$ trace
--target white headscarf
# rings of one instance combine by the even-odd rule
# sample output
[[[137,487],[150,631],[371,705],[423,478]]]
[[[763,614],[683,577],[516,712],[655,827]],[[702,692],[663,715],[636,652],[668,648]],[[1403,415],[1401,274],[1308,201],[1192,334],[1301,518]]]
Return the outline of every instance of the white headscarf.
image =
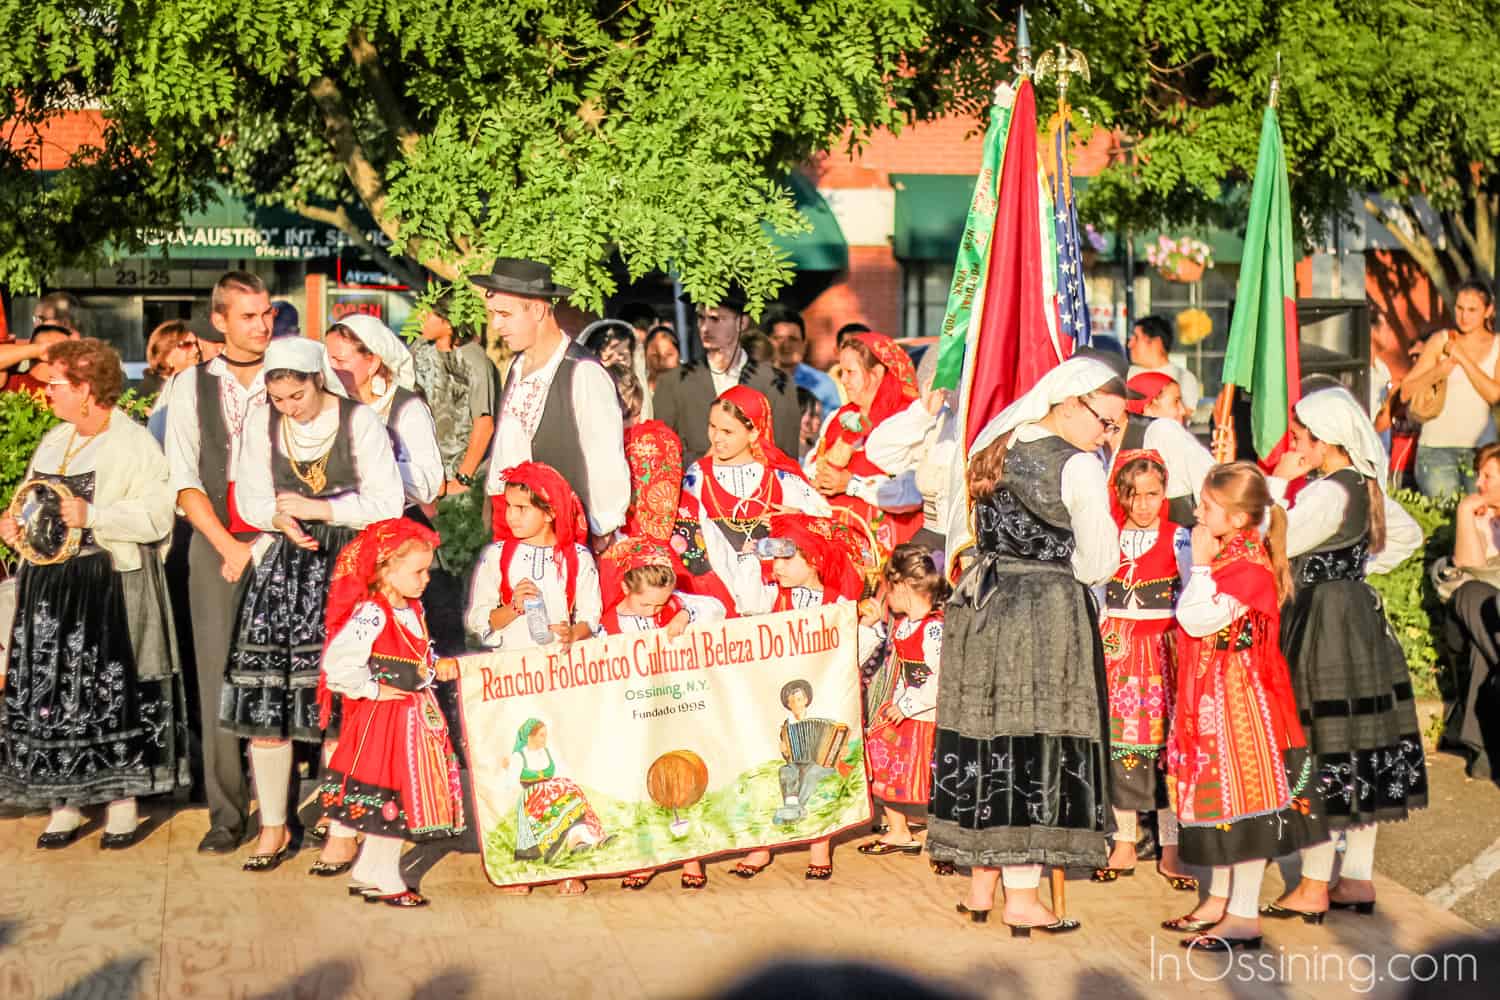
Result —
[[[1010,435],[1024,425],[1041,421],[1056,404],[1072,397],[1085,395],[1120,377],[1118,373],[1104,362],[1091,358],[1073,358],[1058,365],[1045,374],[1032,389],[1008,406],[985,426],[968,450],[969,459],[1002,436]],[[970,524],[971,506],[968,496],[967,466],[966,462],[953,462],[949,483],[947,538],[947,557],[950,562],[973,541]]]
[[[1297,418],[1319,441],[1342,447],[1348,454],[1354,468],[1363,476],[1374,479],[1385,489],[1388,461],[1384,447],[1366,411],[1347,389],[1330,387],[1315,391],[1302,398],[1293,408]]]
[[[408,390],[414,390],[416,385],[413,359],[407,345],[380,320],[367,314],[353,314],[340,320],[335,324],[349,330],[368,349],[380,358],[393,377],[395,385]],[[388,395],[395,386],[390,386],[384,395]]]
[[[347,396],[344,386],[328,361],[326,351],[321,343],[302,336],[289,336],[272,339],[263,357],[263,371],[289,370],[301,373],[323,375],[326,389],[339,396]]]
[[[1031,390],[1012,403],[986,425],[970,447],[967,455],[971,457],[1001,436],[1010,434],[1023,425],[1040,421],[1057,404],[1072,397],[1085,395],[1118,378],[1118,374],[1107,364],[1091,358],[1074,358],[1059,364],[1044,375]]]

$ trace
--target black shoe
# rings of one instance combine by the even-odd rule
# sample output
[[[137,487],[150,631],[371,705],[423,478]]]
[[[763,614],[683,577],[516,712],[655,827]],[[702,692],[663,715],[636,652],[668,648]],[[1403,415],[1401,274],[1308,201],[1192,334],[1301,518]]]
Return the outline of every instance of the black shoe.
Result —
[[[242,837],[241,833],[222,827],[212,827],[200,841],[197,848],[198,853],[207,854],[230,854],[235,852],[239,847]]]
[[[309,871],[310,875],[327,878],[335,877],[348,871],[352,868],[354,861],[348,861],[336,863],[326,862],[320,859],[314,862]]]
[[[1375,910],[1375,901],[1350,902],[1330,901],[1330,910],[1351,910],[1361,915],[1372,915]]]
[[[1029,938],[1034,930],[1049,934],[1060,934],[1072,932],[1080,929],[1081,924],[1078,920],[1071,918],[1061,918],[1050,924],[1042,925],[1008,925],[1011,937],[1016,938]]]
[[[1263,905],[1259,912],[1261,916],[1276,919],[1288,919],[1299,918],[1308,924],[1319,925],[1323,924],[1327,911],[1304,911],[1284,906],[1276,902]]]
[[[35,846],[40,850],[56,850],[64,848],[75,842],[83,831],[81,825],[68,831],[44,833],[39,836]]]
[[[1236,950],[1255,951],[1262,950],[1263,936],[1257,936],[1250,938],[1231,938],[1214,935],[1205,934],[1185,939],[1181,943],[1182,947],[1192,950],[1211,952],[1232,952]]]
[[[133,830],[126,833],[105,833],[101,839],[100,850],[124,850],[130,848],[143,839],[147,829],[146,824],[142,823]]]
[[[242,871],[262,873],[273,871],[297,852],[296,848],[289,842],[273,854],[253,854],[242,864]]]

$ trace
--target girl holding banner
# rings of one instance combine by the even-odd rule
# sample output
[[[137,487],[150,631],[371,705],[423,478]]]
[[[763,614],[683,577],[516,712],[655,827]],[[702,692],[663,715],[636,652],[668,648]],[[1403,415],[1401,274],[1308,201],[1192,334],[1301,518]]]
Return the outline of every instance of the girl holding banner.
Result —
[[[968,492],[977,542],[976,557],[963,574],[946,614],[928,841],[931,858],[973,868],[968,899],[956,908],[976,922],[987,921],[1002,873],[1005,887],[1004,917],[1014,936],[1029,936],[1034,927],[1054,934],[1078,929],[1077,920],[1061,920],[1037,898],[1042,864],[1103,867],[1110,748],[1103,657],[1090,587],[1107,581],[1119,562],[1118,532],[1109,511],[1105,469],[1095,453],[1119,429],[1125,418],[1125,385],[1108,365],[1091,359],[1071,359],[1050,370],[1028,393],[1005,409],[982,431],[969,450]]]
[[[710,451],[690,466],[684,476],[674,545],[694,583],[695,592],[712,595],[740,613],[753,613],[737,606],[733,580],[748,575],[758,581],[764,577],[763,565],[753,550],[754,542],[769,535],[771,516],[791,510],[826,517],[832,510],[806,479],[799,465],[775,445],[770,403],[764,395],[746,386],[734,386],[717,398],[709,412]]]
[[[591,636],[602,615],[598,570],[586,545],[587,524],[579,500],[558,471],[542,463],[525,462],[502,471],[503,489],[493,496],[495,541],[481,552],[473,575],[465,623],[487,648],[515,650],[561,641],[565,645]],[[523,787],[518,813],[518,837],[525,834],[526,845],[517,849],[550,849],[557,844],[541,814],[567,806],[572,815],[571,793],[555,775],[556,765],[546,748],[546,726],[538,720],[530,720],[517,738],[515,775]],[[562,879],[558,891],[564,895],[580,895],[587,889],[582,879]],[[528,894],[529,885],[501,889],[512,894]]]

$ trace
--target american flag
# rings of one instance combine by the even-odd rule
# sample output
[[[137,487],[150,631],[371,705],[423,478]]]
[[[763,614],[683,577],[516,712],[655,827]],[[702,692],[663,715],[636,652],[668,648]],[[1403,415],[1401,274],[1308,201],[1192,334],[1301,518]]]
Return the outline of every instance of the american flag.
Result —
[[[1071,175],[1067,157],[1070,139],[1069,124],[1064,120],[1055,133],[1055,168],[1053,172],[1053,195],[1057,256],[1057,284],[1056,299],[1060,334],[1070,338],[1075,347],[1090,346],[1092,341],[1089,308],[1087,302],[1084,268],[1081,256],[1080,235]]]

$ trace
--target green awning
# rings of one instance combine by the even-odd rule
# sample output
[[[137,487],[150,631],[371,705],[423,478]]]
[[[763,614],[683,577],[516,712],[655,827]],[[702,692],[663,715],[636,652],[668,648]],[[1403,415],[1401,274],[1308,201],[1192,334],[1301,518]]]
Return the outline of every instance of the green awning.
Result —
[[[787,254],[798,271],[845,271],[848,266],[848,244],[830,207],[812,182],[800,173],[793,171],[786,180],[797,208],[812,227],[812,231],[790,235],[772,233],[772,239],[781,250]]]
[[[890,180],[895,188],[894,251],[898,259],[952,262],[956,258],[977,175],[892,174]],[[1243,256],[1243,236],[1237,232],[1209,227],[1181,227],[1162,230],[1163,234],[1173,237],[1193,236],[1210,245],[1215,262],[1238,262]],[[1143,262],[1148,244],[1156,241],[1158,233],[1138,234],[1135,239],[1136,257]],[[1106,245],[1100,256],[1114,260],[1117,242],[1115,234],[1105,233]],[[1074,178],[1075,189],[1080,192],[1087,187],[1088,177]]]
[[[889,175],[895,191],[893,241],[897,259],[953,262],[957,255],[974,189],[977,175],[913,174],[893,174]]]

